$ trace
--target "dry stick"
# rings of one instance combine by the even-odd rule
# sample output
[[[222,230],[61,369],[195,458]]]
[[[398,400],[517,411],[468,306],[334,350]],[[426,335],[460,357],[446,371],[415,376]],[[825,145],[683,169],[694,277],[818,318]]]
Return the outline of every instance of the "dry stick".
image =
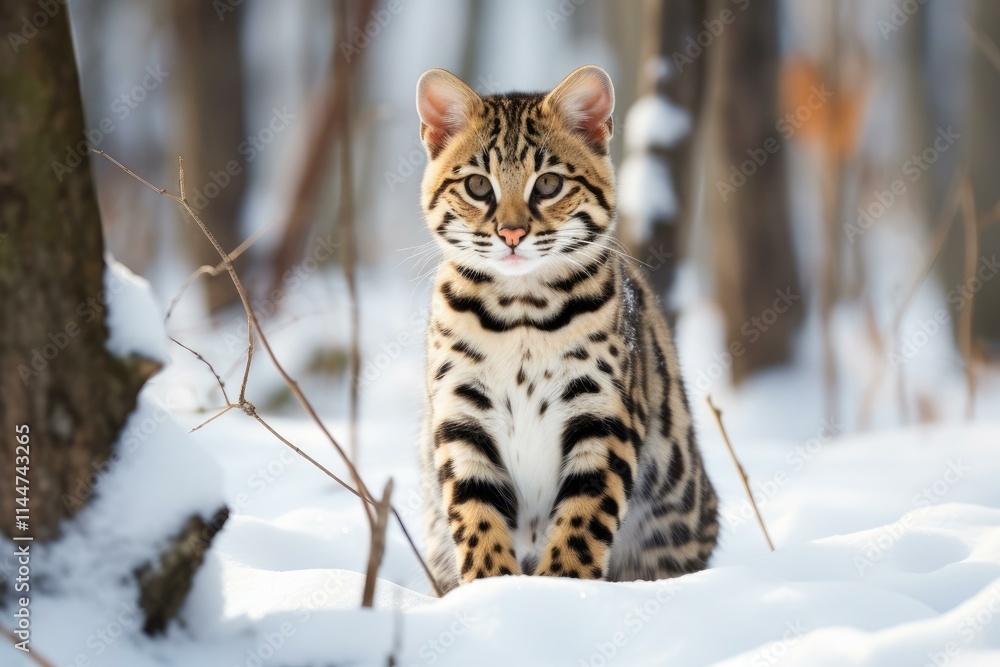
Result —
[[[31,660],[41,667],[55,667],[53,663],[44,658],[38,654],[37,650],[33,649],[24,653],[30,661]],[[19,642],[18,638],[5,625],[0,625],[0,634],[2,634],[9,639],[16,647]]]
[[[196,279],[203,275],[215,277],[225,270],[225,263],[221,262],[215,266],[204,265],[195,270],[185,281],[171,301],[164,318],[164,324],[170,319],[173,310],[187,289]],[[262,226],[252,234],[235,249],[229,253],[230,260],[235,260],[240,256],[267,231],[276,223],[275,219]]]
[[[296,381],[289,376],[271,349],[261,326],[250,304],[248,295],[230,259],[215,237],[189,203],[183,190],[184,181],[182,160],[179,160],[179,183],[182,189],[180,195],[174,195],[162,188],[157,188],[120,163],[102,150],[90,148],[91,151],[104,157],[151,189],[179,203],[199,227],[221,257],[241,299],[248,318],[250,332],[256,331],[260,337],[263,348],[286,384],[324,435],[334,446],[338,453],[344,460],[355,484],[362,495],[370,498],[371,496],[355,468],[340,445],[326,427],[308,400],[301,391]],[[365,505],[366,514],[372,524],[375,517],[369,508]],[[248,359],[247,366],[249,368],[253,346],[251,338],[248,350]],[[245,409],[245,405],[239,405],[240,409]]]
[[[707,403],[714,416],[719,431],[737,469],[745,490],[747,496],[750,501],[759,524],[764,536],[772,553],[775,549],[753,496],[749,486],[749,479],[738,459],[723,424],[721,411],[713,404],[710,394],[706,398]]]
[[[350,64],[346,58],[336,57],[334,67],[336,80],[341,83],[342,95],[338,102],[343,108],[339,126],[341,194],[338,220],[342,233],[343,244],[342,259],[348,294],[351,333],[348,450],[355,465],[359,460],[358,427],[360,356],[360,328],[359,301],[356,270],[356,244],[351,122],[352,116],[351,102],[352,82]],[[349,42],[348,13],[348,3],[340,2],[337,7],[338,43]]]
[[[975,356],[973,321],[975,291],[971,291],[962,309],[958,333],[960,347],[966,363],[966,379],[968,395],[966,418],[971,419],[974,414],[976,383],[974,354]],[[970,181],[966,178],[962,206],[965,224],[965,250],[963,280],[963,286],[973,284],[978,258],[978,228],[973,189]]]
[[[394,481],[390,478],[385,487],[382,499],[376,507],[376,525],[371,534],[371,543],[362,600],[362,607],[371,608],[374,603],[374,597],[377,580],[377,574],[381,564],[384,552],[386,531],[388,520],[388,514],[391,507],[390,499]]]
[[[963,179],[960,175],[955,181],[949,196],[940,214],[932,244],[933,250],[928,256],[921,271],[901,302],[891,323],[886,338],[891,346],[898,337],[902,321],[919,288],[926,280],[943,250],[960,205]],[[885,372],[887,358],[883,355],[880,359],[879,369],[873,377],[863,399],[859,421],[859,428],[866,429],[870,421],[876,393]]]
[[[331,57],[331,77],[324,85],[318,104],[315,123],[309,130],[311,141],[305,152],[305,158],[296,177],[293,197],[283,236],[274,255],[272,269],[275,288],[285,273],[301,254],[309,231],[311,219],[324,188],[331,148],[348,111],[342,101],[346,87],[346,77],[339,76],[340,70],[334,59],[347,61],[341,55],[339,48],[334,48]],[[355,13],[362,23],[371,16],[372,0],[362,0]],[[341,1],[339,5],[358,4]],[[346,21],[337,20],[346,27]],[[354,66],[358,66],[358,61],[354,61]]]
[[[833,135],[826,137],[827,142],[824,157],[827,168],[822,183],[822,211],[821,234],[824,240],[817,268],[817,282],[823,386],[826,413],[832,418],[839,416],[839,380],[832,327],[832,317],[839,290],[839,239],[837,230],[842,221],[841,197],[843,188],[842,181],[843,161]],[[830,24],[832,28],[832,38],[827,44],[830,51],[826,56],[823,71],[833,90],[838,91],[844,87],[840,69],[842,26],[839,13],[839,4],[830,3]],[[831,127],[839,127],[838,104],[830,105]]]
[[[197,213],[192,207],[182,192],[180,196],[172,194],[162,188],[158,188],[138,175],[102,150],[89,147],[90,151],[107,159],[127,174],[154,191],[167,197],[180,204],[209,240],[220,256],[240,297],[251,324],[250,331],[256,331],[263,349],[285,383],[326,438],[334,447],[346,466],[356,487],[355,494],[364,501],[363,506],[370,525],[374,527],[375,517],[369,505],[374,505],[375,502],[356,469],[343,449],[327,428],[299,387],[297,382],[289,376],[275,355],[249,302],[249,297],[229,257]],[[393,513],[412,549],[438,595],[444,595],[442,590],[406,529],[398,512],[394,508]],[[257,413],[252,403],[245,402],[236,406],[252,417]],[[306,459],[321,468],[310,456]],[[179,182],[184,183],[182,174]],[[347,489],[351,486],[344,484]],[[227,406],[227,410],[234,406]]]
[[[1000,72],[1000,49],[991,38],[976,27],[973,23],[966,19],[964,22],[965,27],[976,47],[989,62]]]
[[[255,317],[248,315],[248,335],[247,358],[241,385],[238,403],[241,405],[246,402],[245,396],[253,354],[254,346],[254,330],[253,325]]]
[[[195,432],[213,422],[227,413],[231,410],[240,407],[236,404],[229,404],[219,412],[203,422],[192,428],[190,432]]]
[[[281,442],[290,448],[352,494],[367,503],[375,503],[371,499],[363,497],[360,493],[328,469],[299,448],[279,433],[254,410],[252,417]],[[420,553],[399,512],[390,504],[389,509],[396,520],[407,541],[413,550],[436,592],[440,597],[444,594]]]
[[[255,407],[251,405],[249,416],[253,418],[281,442],[293,450],[300,456],[308,461],[315,467],[324,473],[334,481],[352,493],[352,494],[366,502],[372,502],[365,498],[355,489],[331,471],[291,442],[279,433],[268,423],[260,416]]]
[[[227,406],[232,406],[232,403],[228,397],[223,380],[221,378],[210,363],[199,353],[181,342],[172,336],[167,337],[173,342],[191,353],[199,360],[206,365],[213,374],[221,390],[222,394]]]

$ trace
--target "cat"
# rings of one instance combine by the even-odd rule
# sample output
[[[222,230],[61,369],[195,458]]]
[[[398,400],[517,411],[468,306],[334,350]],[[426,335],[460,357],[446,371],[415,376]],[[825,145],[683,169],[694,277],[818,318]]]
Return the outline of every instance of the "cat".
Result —
[[[416,87],[420,134],[429,158],[421,187],[426,223],[444,251],[435,279],[427,337],[426,407],[419,450],[430,568],[444,592],[481,577],[522,574],[622,581],[671,577],[704,569],[718,537],[717,498],[703,467],[674,344],[657,297],[616,245],[615,180],[608,149],[613,131],[614,90],[608,73],[594,65],[575,70],[548,94],[512,93],[481,97],[454,75],[438,68],[424,73]]]

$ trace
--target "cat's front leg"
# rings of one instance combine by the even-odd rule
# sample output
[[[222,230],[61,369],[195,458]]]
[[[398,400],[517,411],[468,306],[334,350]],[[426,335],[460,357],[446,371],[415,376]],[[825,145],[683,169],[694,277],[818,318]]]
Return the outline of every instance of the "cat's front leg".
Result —
[[[503,467],[495,441],[478,419],[468,415],[453,415],[437,422],[434,429],[435,459],[445,512],[455,547],[461,580],[467,583],[478,578],[521,573],[515,551],[513,534],[517,519],[517,496],[509,475]]]
[[[632,489],[636,466],[636,456],[629,429],[620,417],[586,414],[571,418],[565,427],[562,441],[564,460],[559,489],[552,513],[547,543],[536,575],[559,576],[586,579],[600,579],[606,576],[613,541],[625,512]]]

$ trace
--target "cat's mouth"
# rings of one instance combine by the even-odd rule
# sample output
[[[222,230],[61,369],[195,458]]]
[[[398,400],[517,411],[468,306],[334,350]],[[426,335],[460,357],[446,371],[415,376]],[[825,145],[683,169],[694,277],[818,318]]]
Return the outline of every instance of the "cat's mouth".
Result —
[[[526,256],[517,252],[512,248],[510,252],[497,260],[498,270],[505,275],[522,275],[531,271],[536,267],[537,262]]]

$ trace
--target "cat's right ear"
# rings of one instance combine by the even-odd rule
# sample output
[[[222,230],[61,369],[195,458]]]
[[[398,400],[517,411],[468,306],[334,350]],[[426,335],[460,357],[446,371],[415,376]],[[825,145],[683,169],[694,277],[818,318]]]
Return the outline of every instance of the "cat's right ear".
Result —
[[[418,111],[421,121],[421,138],[431,158],[436,158],[449,139],[466,127],[470,120],[480,109],[483,101],[477,94],[456,76],[442,69],[431,69],[424,73],[418,81],[416,98]]]

